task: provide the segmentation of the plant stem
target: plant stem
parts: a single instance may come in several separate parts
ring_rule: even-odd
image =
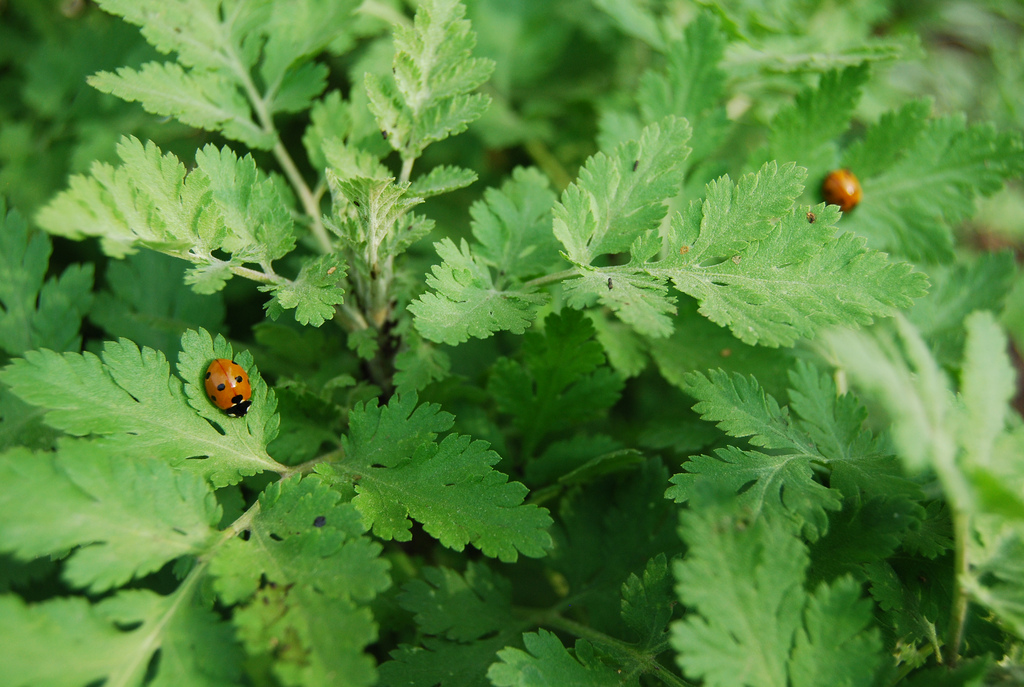
[[[333,253],[333,245],[323,224],[318,199],[302,177],[292,158],[279,138],[273,150],[275,156],[296,192],[305,211],[311,220],[310,228],[323,253]]]
[[[663,666],[654,657],[661,651],[657,647],[647,650],[638,649],[636,645],[621,641],[581,623],[569,619],[557,613],[548,613],[539,617],[542,623],[571,634],[619,654],[642,672],[655,676],[665,684],[674,687],[689,687],[690,684]]]
[[[545,144],[537,140],[530,140],[525,143],[525,147],[529,155],[552,181],[559,192],[565,189],[573,180],[558,160],[550,151]]]
[[[578,275],[577,271],[574,269],[568,269],[563,271],[539,277],[524,283],[523,286],[529,288],[541,286],[550,283],[554,283]]]
[[[944,657],[947,668],[952,669],[956,667],[959,659],[959,648],[962,640],[968,607],[968,597],[961,580],[969,573],[969,564],[968,549],[970,534],[970,516],[962,511],[954,511],[953,520],[955,547],[955,561],[953,599],[951,606],[950,622],[946,638],[946,644],[944,648]]]

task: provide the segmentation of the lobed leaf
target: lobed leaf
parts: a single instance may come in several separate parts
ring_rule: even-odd
[[[605,664],[599,659],[590,643],[581,639],[576,642],[573,655],[568,652],[554,633],[542,629],[535,633],[524,633],[523,638],[526,651],[514,648],[506,648],[498,652],[500,661],[493,664],[488,672],[488,676],[495,687],[541,687],[554,684],[588,687],[617,687],[622,684],[618,672]]]
[[[500,459],[483,441],[473,441],[468,437],[451,434],[436,443],[437,433],[452,427],[452,418],[433,404],[417,406],[416,395],[395,398],[382,409],[374,401],[358,405],[350,416],[350,434],[342,440],[346,457],[344,462],[318,465],[317,472],[334,484],[354,483],[357,494],[353,502],[378,537],[409,541],[410,517],[422,523],[425,530],[447,547],[459,550],[472,543],[486,555],[514,562],[520,553],[539,558],[552,543],[546,530],[552,523],[547,511],[534,505],[522,505],[527,489],[490,467]]]

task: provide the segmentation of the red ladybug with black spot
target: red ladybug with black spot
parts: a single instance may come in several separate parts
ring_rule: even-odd
[[[216,359],[209,365],[205,378],[205,390],[213,403],[231,417],[241,417],[246,414],[251,404],[251,385],[247,374],[241,366],[229,359]]]

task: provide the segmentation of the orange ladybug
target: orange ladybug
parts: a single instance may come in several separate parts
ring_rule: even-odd
[[[251,385],[247,374],[241,366],[229,359],[216,359],[209,365],[204,382],[207,394],[213,403],[228,415],[234,417],[241,417],[246,414],[251,404]]]
[[[827,203],[837,205],[843,213],[847,213],[857,206],[862,198],[862,191],[860,183],[856,176],[848,169],[843,168],[830,172],[822,184],[822,192],[824,199]]]

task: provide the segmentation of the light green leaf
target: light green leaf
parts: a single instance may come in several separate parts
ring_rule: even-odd
[[[213,534],[221,513],[211,491],[200,476],[174,470],[163,462],[115,457],[97,445],[82,441],[63,441],[56,454],[32,454],[26,451],[13,451],[0,457],[0,479],[5,485],[0,501],[0,549],[13,552],[25,560],[74,549],[65,569],[66,579],[77,587],[87,587],[96,594],[152,572],[180,556],[200,554]]]
[[[434,266],[426,278],[426,284],[435,291],[424,293],[407,307],[413,313],[417,330],[428,340],[454,345],[466,341],[471,337],[486,338],[498,331],[508,331],[521,335],[532,322],[540,305],[546,301],[546,297],[524,287],[501,289],[494,284],[490,270],[471,250],[468,244],[463,240],[460,247],[447,238],[433,245],[444,262]]]
[[[216,351],[207,333],[188,332],[183,338],[184,349],[177,364],[187,381],[186,386],[170,376],[168,362],[162,353],[146,348],[140,349],[126,339],[106,344],[101,358],[91,353],[57,353],[48,350],[30,351],[0,371],[0,379],[24,400],[47,410],[46,423],[75,436],[95,436],[96,445],[126,458],[154,458],[194,471],[217,485],[236,483],[242,476],[266,470],[284,469],[267,455],[264,447],[276,432],[275,400],[253,368],[249,355],[235,359],[248,369],[253,388],[253,410],[243,419],[227,417],[208,401],[201,382],[208,364],[216,357],[231,357],[230,347],[219,338]]]
[[[598,153],[590,157],[580,171],[579,178],[563,192],[561,201],[554,206],[554,233],[565,247],[568,259],[578,265],[589,266],[598,255],[625,252],[638,239],[655,230],[668,211],[663,202],[679,193],[689,149],[685,145],[691,133],[688,123],[674,116],[645,127],[639,139],[621,144],[610,154]]]
[[[103,71],[89,77],[88,83],[100,91],[111,94],[130,102],[138,101],[149,113],[174,117],[187,125],[212,131],[219,131],[231,139],[241,141],[251,148],[268,149],[274,146],[275,136],[259,127],[253,120],[250,106],[231,78],[217,72],[193,70],[187,72],[177,63],[149,62],[137,70],[129,67],[121,67],[114,73]]]
[[[398,24],[394,26],[395,53],[392,74],[385,76],[366,73],[365,84],[371,107],[390,145],[406,160],[416,159],[428,145],[464,131],[468,124],[480,117],[491,101],[488,96],[469,93],[487,80],[495,66],[490,60],[471,57],[476,38],[464,17],[465,7],[457,0],[426,0],[418,6],[413,26]]]
[[[554,633],[542,629],[535,633],[524,633],[523,638],[526,651],[514,648],[506,648],[498,652],[499,662],[494,663],[488,671],[488,676],[495,687],[544,687],[548,685],[571,685],[575,687],[619,687],[622,683],[617,671],[601,662],[590,643],[581,639],[576,642],[573,655],[568,652]]]
[[[446,165],[439,165],[430,170],[430,172],[414,180],[409,187],[410,195],[427,198],[451,192],[468,186],[477,180],[477,174],[472,170],[464,168]]]
[[[317,471],[334,484],[354,484],[357,494],[353,502],[378,537],[409,541],[412,517],[443,545],[460,551],[470,543],[487,555],[509,562],[517,560],[519,552],[532,557],[543,556],[552,541],[546,530],[552,522],[545,508],[521,504],[528,490],[490,467],[500,459],[483,441],[472,441],[469,437],[450,434],[438,443],[436,434],[452,427],[452,417],[431,403],[418,406],[415,395],[394,398],[386,407],[378,407],[375,400],[356,406],[349,418],[350,432],[343,440],[346,460],[317,466]]]
[[[261,494],[259,513],[252,519],[247,539],[234,539],[217,551],[211,562],[215,588],[225,604],[242,604],[234,619],[240,635],[250,654],[272,662],[274,673],[288,685],[333,684],[342,675],[347,685],[372,685],[375,679],[373,660],[363,651],[376,637],[376,627],[366,603],[390,586],[387,562],[380,558],[381,546],[364,535],[365,529],[355,508],[315,477],[274,483]],[[284,642],[290,646],[285,656],[274,650]]]
[[[344,302],[346,269],[344,258],[336,253],[311,258],[305,258],[298,277],[294,280],[278,285],[259,287],[261,291],[274,293],[274,297],[264,305],[270,318],[275,320],[287,309],[295,309],[295,318],[300,324],[318,327],[334,316],[335,310],[334,306]]]

